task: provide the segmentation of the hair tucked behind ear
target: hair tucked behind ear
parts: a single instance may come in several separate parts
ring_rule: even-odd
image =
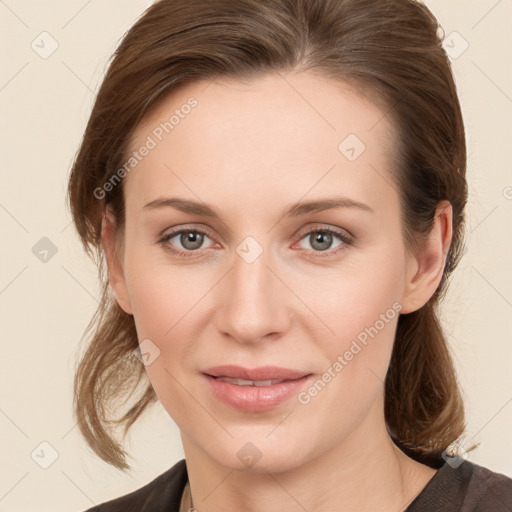
[[[395,343],[385,384],[385,417],[391,437],[408,455],[430,465],[438,465],[440,454],[465,431],[464,408],[447,342],[435,311],[450,275],[461,257],[465,207],[467,199],[466,154],[463,121],[449,62],[442,47],[436,19],[423,4],[412,0],[159,0],[130,29],[118,47],[101,86],[70,175],[68,191],[71,214],[85,250],[96,259],[103,288],[101,303],[85,334],[88,344],[77,367],[74,392],[74,412],[80,429],[88,444],[104,460],[121,469],[129,468],[121,442],[114,436],[116,426],[124,427],[124,434],[156,397],[143,366],[132,352],[139,346],[133,318],[122,310],[109,294],[101,243],[101,219],[107,204],[113,209],[117,225],[116,237],[122,237],[124,225],[123,183],[110,188],[104,186],[125,163],[129,138],[143,117],[169,92],[181,84],[219,77],[250,79],[275,71],[312,71],[353,85],[383,106],[397,130],[397,152],[394,176],[401,199],[403,231],[407,246],[412,252],[431,228],[436,207],[441,200],[449,200],[453,209],[453,238],[440,287],[423,308],[399,317]],[[120,414],[120,399],[128,400],[127,410]]]

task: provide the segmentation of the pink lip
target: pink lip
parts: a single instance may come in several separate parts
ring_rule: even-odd
[[[262,367],[250,370],[235,366],[211,367],[204,375],[215,396],[224,403],[243,411],[252,412],[259,412],[272,409],[298,393],[305,383],[311,379],[313,375],[298,371],[274,367]],[[252,380],[288,379],[280,383],[268,386],[241,386],[217,379],[209,372],[213,372],[219,376]]]
[[[267,380],[272,379],[295,380],[311,373],[310,372],[290,369],[273,366],[264,366],[250,369],[235,365],[223,365],[221,366],[211,367],[202,372],[206,374],[215,377],[226,377],[250,380]]]

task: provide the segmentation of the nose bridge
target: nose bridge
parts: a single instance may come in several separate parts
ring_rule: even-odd
[[[247,237],[237,247],[233,259],[233,267],[225,282],[227,299],[222,310],[217,313],[217,327],[225,333],[229,334],[239,341],[247,343],[255,342],[268,334],[282,332],[287,329],[290,315],[287,311],[286,289],[271,269],[273,265],[270,250],[262,245],[254,237]]]

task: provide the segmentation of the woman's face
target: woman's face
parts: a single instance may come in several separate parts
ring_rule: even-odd
[[[139,126],[131,142],[131,167],[124,178],[126,209],[125,239],[119,275],[108,265],[119,305],[134,317],[148,376],[161,403],[180,428],[185,450],[200,452],[228,468],[267,471],[290,469],[344,444],[355,446],[371,440],[373,429],[382,428],[384,384],[399,314],[414,310],[411,281],[418,267],[415,259],[407,255],[402,237],[399,197],[389,173],[395,134],[385,113],[346,85],[309,73],[267,76],[248,85],[226,79],[185,85],[166,98]],[[288,380],[282,383],[249,387],[207,376],[208,372],[254,380]],[[267,366],[297,371],[297,375],[221,369],[211,369],[223,365],[236,365],[249,371]],[[335,207],[316,207],[329,199]]]

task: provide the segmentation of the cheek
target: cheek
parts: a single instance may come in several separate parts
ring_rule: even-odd
[[[313,326],[308,323],[305,327],[315,327],[317,332],[320,324],[322,333],[329,333],[319,344],[324,347],[331,353],[348,348],[352,340],[358,338],[364,343],[366,331],[373,326],[385,337],[393,337],[390,331],[390,324],[396,323],[401,307],[399,301],[403,284],[403,271],[401,259],[391,252],[387,253],[382,251],[379,255],[375,254],[342,268],[340,272],[333,272],[329,275],[325,274],[318,274],[314,277],[296,274],[294,279],[298,286],[294,289],[311,311],[317,313]],[[313,339],[318,336],[311,330]],[[380,264],[381,261],[392,263]]]
[[[204,313],[204,305],[208,299],[207,292],[212,289],[217,276],[212,274],[211,270],[199,270],[200,267],[172,265],[159,259],[134,251],[126,262],[128,288],[139,342],[150,340],[148,344],[158,354],[158,358],[146,368],[149,377],[161,401],[165,403],[165,397],[160,396],[160,391],[165,389],[172,394],[170,388],[179,390],[179,386],[171,375],[181,382],[184,376],[190,371],[195,371],[192,365],[201,331],[206,320]]]
[[[373,277],[358,282],[365,287],[345,281],[345,286],[331,289],[324,295],[322,319],[336,334],[321,338],[313,328],[310,332],[310,337],[315,340],[320,360],[324,361],[319,378],[297,398],[303,407],[299,409],[303,419],[304,428],[312,430],[319,424],[325,425],[326,431],[330,432],[330,438],[342,438],[363,422],[368,413],[383,396],[385,378],[392,352],[395,333],[401,307],[392,283],[387,280],[376,281]]]
[[[197,321],[197,311],[193,308],[198,306],[202,293],[190,278],[190,273],[181,268],[174,268],[168,265],[148,262],[148,258],[138,257],[136,252],[127,264],[129,279],[129,291],[137,333],[141,346],[141,350],[144,354],[143,342],[154,356],[145,369],[152,386],[160,402],[168,413],[180,427],[190,421],[190,396],[184,390],[190,363],[190,356],[194,351],[194,334],[192,330]]]
[[[308,293],[308,304],[318,315],[328,330],[322,327],[320,337],[318,318],[307,324],[311,339],[315,340],[324,362],[323,374],[327,382],[325,399],[352,405],[354,409],[363,408],[366,401],[372,401],[382,388],[392,352],[397,322],[401,311],[401,305],[399,301],[402,282],[401,261],[396,254],[379,253],[379,257],[360,266],[354,266],[342,274],[329,280],[323,279],[316,281],[322,284],[321,293]],[[377,264],[380,259],[390,262],[386,265]],[[301,293],[306,294],[306,283],[303,282]]]
[[[197,314],[195,310],[204,292],[207,287],[204,280],[206,276],[191,266],[187,267],[169,263],[162,256],[163,250],[151,248],[146,251],[136,250],[132,252],[126,262],[128,290],[139,337],[154,338],[156,343],[163,343],[167,339],[174,339],[184,323],[190,322],[190,318]]]

